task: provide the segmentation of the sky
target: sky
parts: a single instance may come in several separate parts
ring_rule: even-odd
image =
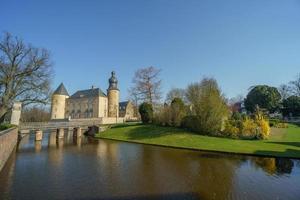
[[[161,69],[162,90],[165,95],[171,88],[185,88],[190,83],[199,81],[204,77],[214,77],[218,82],[223,92],[228,98],[247,94],[249,87],[260,84],[275,86],[286,83],[295,78],[300,71],[300,0],[148,0],[71,0],[67,1],[57,0],[46,1],[38,0],[0,0],[0,28],[1,34],[5,31],[22,38],[26,42],[38,47],[47,48],[51,53],[51,58],[55,74],[53,82],[53,90],[63,81],[70,94],[81,89],[88,89],[93,85],[106,91],[111,70],[115,70],[118,78],[122,101],[128,98],[127,90],[132,84],[132,79],[135,71],[140,68],[151,66]]]

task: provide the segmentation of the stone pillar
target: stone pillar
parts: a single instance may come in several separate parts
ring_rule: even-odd
[[[43,137],[43,133],[42,130],[36,130],[35,133],[35,140],[37,141],[41,141]]]
[[[76,127],[75,129],[74,127],[74,132],[73,133],[74,137],[81,137],[82,135],[82,131],[81,127]]]
[[[64,128],[59,128],[58,130],[57,128],[57,133],[56,137],[59,138],[64,138]]]
[[[13,105],[11,117],[10,123],[14,125],[19,125],[21,114],[21,109],[22,103],[20,102],[15,102]]]

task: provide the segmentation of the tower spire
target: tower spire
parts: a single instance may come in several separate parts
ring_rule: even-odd
[[[111,72],[111,76],[109,79],[109,86],[107,91],[108,101],[108,117],[116,117],[116,121],[119,116],[119,96],[118,81],[117,79],[114,71]]]
[[[115,74],[115,71],[112,71],[111,74],[111,76],[109,80],[109,86],[108,90],[118,90],[118,81]]]

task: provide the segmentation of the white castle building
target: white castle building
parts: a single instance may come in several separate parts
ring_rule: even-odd
[[[115,72],[113,71],[109,80],[109,86],[106,94],[99,88],[92,87],[91,89],[83,90],[76,91],[71,97],[62,82],[52,95],[51,114],[51,119],[54,120],[71,118],[72,119],[102,118],[122,118],[125,120],[135,119],[134,113],[134,109],[130,101],[124,102],[119,102],[119,98],[120,92],[118,88],[118,81],[116,77]]]

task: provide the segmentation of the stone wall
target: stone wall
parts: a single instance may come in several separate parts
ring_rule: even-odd
[[[7,160],[8,159],[17,143],[18,137],[18,129],[16,128],[12,128],[0,132],[0,172]]]
[[[109,124],[124,123],[125,121],[125,119],[123,118],[118,117],[120,118],[108,117],[106,118],[102,118],[102,124]]]

